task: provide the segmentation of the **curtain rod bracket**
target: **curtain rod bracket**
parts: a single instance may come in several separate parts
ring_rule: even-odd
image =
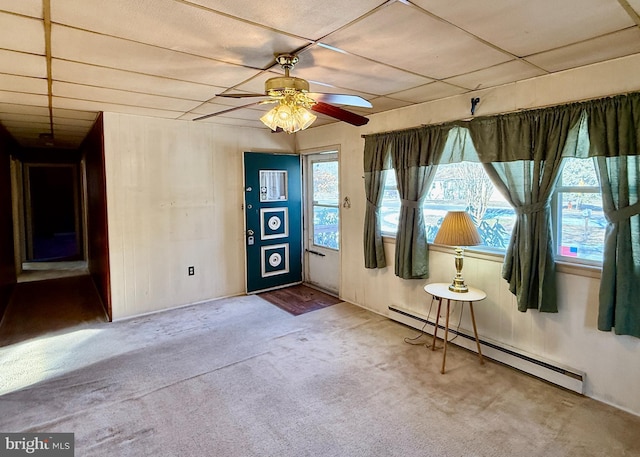
[[[474,97],[476,98],[471,98],[471,115],[475,115],[475,112],[476,108],[480,101],[480,98],[478,97]]]

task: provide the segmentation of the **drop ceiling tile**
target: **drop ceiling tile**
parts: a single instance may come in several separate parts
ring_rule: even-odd
[[[634,9],[636,13],[640,14],[640,0],[628,0],[629,5]]]
[[[629,27],[635,24],[617,1],[589,0],[491,0],[472,2],[465,0],[414,0],[414,3],[436,15],[505,50],[521,57],[563,46]]]
[[[56,119],[58,118],[69,119],[88,120],[92,122],[94,123],[99,113],[90,111],[82,111],[63,109],[57,108],[53,108],[53,114]]]
[[[0,73],[0,88],[3,90],[28,93],[41,94],[48,94],[48,85],[46,79],[41,79],[28,77],[9,75]]]
[[[86,136],[90,129],[90,127],[87,127],[75,129],[71,129],[64,126],[58,126],[54,125],[54,136],[59,138],[62,134],[66,137],[71,137],[82,138]]]
[[[41,116],[48,116],[49,114],[48,106],[34,106],[17,104],[5,103],[0,103],[0,113],[15,114],[19,114]]]
[[[273,60],[274,53],[291,51],[306,45],[308,41],[281,34],[267,28],[234,19],[187,3],[173,0],[111,0],[106,2],[102,0],[66,0],[52,3],[52,20],[57,23],[65,24],[99,33],[196,55],[257,68],[268,66]]]
[[[312,81],[309,81],[310,87],[310,93],[343,94],[347,93],[350,95],[356,95],[368,100],[375,97],[374,95],[363,92],[357,90],[349,89],[344,89],[340,87],[336,87],[326,84],[322,84]]]
[[[327,116],[319,113],[316,120],[309,128],[319,127],[319,126],[337,123],[338,122],[340,122],[334,118],[330,117]],[[282,134],[284,135],[286,133],[279,133],[277,134]]]
[[[2,124],[4,126],[8,129],[13,128],[21,128],[26,130],[35,131],[35,130],[42,131],[49,131],[50,124],[47,120],[39,122],[35,122],[31,120],[9,120],[7,121],[3,121]]]
[[[180,111],[186,111],[191,109],[200,103],[196,101],[136,93],[98,87],[54,81],[52,88],[53,95],[57,97],[73,98],[77,99],[128,105],[167,110]]]
[[[396,109],[414,104],[404,100],[400,100],[388,97],[377,97],[370,100],[373,106],[372,108],[368,109],[364,108],[350,107],[348,109],[363,115],[372,114],[385,111]]]
[[[402,3],[396,3],[381,9],[364,19],[333,34],[322,40],[325,43],[351,53],[436,79],[440,79],[476,70],[510,60],[511,57],[485,44],[466,33],[451,25],[433,18],[416,8]],[[385,33],[376,33],[382,29]]]
[[[547,70],[553,72],[590,64],[628,55],[634,54],[640,52],[640,29],[634,27],[625,30],[584,42],[528,57],[526,60]]]
[[[265,82],[269,79],[275,77],[282,76],[282,74],[269,71],[266,71],[259,73],[250,79],[236,86],[233,90],[228,92],[238,93],[242,92],[242,93],[265,94]],[[295,68],[293,71],[295,72]]]
[[[137,106],[114,104],[116,103],[99,102],[87,100],[83,100],[53,96],[53,106],[56,108],[62,108],[70,110],[91,111],[102,111],[118,113],[131,114],[143,116],[156,117],[174,119],[180,116],[181,112],[149,108]]]
[[[0,113],[0,121],[2,123],[15,121],[16,122],[24,122],[45,123],[49,123],[49,115],[39,115],[19,113]]]
[[[300,60],[291,75],[345,89],[345,94],[352,90],[373,95],[384,95],[428,83],[431,79],[390,67],[359,57],[316,46],[300,55]]]
[[[213,97],[215,93],[223,90],[225,88],[176,80],[169,78],[159,77],[79,63],[53,59],[52,64],[52,76],[55,81],[76,83],[114,89],[193,100],[206,101]]]
[[[527,63],[519,60],[512,61],[474,72],[456,77],[445,79],[446,82],[472,90],[476,90],[500,85],[531,78],[545,74],[546,72]]]
[[[195,122],[202,123],[217,124],[226,125],[247,127],[263,129],[268,129],[263,123],[258,120],[246,120],[220,116],[208,118]],[[180,118],[183,120],[190,120],[185,118]]]
[[[45,57],[18,52],[0,49],[0,73],[40,78],[46,78],[47,74]]]
[[[193,117],[212,114],[232,109],[236,107],[240,107],[247,106],[256,107],[258,102],[250,99],[234,99],[217,97],[212,102],[204,103],[189,111],[197,115]]]
[[[43,106],[48,107],[48,99],[47,95],[29,94],[24,93],[12,92],[0,90],[0,99],[3,103],[12,104]]]
[[[55,117],[54,115],[54,126],[58,126],[77,130],[81,129],[85,129],[92,126],[95,122],[91,120],[74,119]]]
[[[14,112],[4,112],[0,109],[0,120],[5,121],[16,121],[35,120],[39,122],[49,122],[49,109],[43,110],[37,113],[23,113],[12,111]]]
[[[259,71],[195,56],[120,39],[55,25],[52,25],[52,47],[53,57],[73,61],[146,74],[211,85],[219,87],[226,87],[238,84],[256,75]]]
[[[434,82],[425,85],[392,94],[389,96],[391,97],[413,103],[419,103],[455,95],[461,94],[466,92],[466,90],[443,82]]]
[[[257,2],[253,0],[192,0],[192,2],[234,16],[278,30],[309,39],[316,40],[356,19],[382,3],[378,0],[351,0],[347,2],[343,0],[323,0],[321,6],[316,0],[279,0],[276,8],[272,2]]]
[[[36,19],[19,16],[12,14],[0,12],[0,48],[22,52],[45,55],[44,32],[43,21]]]
[[[18,1],[14,0],[0,0],[0,11],[6,11],[41,19],[43,16],[43,5],[42,0],[22,0]]]
[[[49,128],[44,131],[36,127],[31,127],[25,126],[27,127],[8,127],[7,130],[16,138],[20,138],[39,139],[41,133],[50,133]]]
[[[223,115],[217,116],[218,117],[223,117],[227,118],[240,119],[255,122],[259,122],[263,126],[265,125],[261,123],[260,119],[265,113],[269,108],[261,109],[255,109],[249,108],[247,109],[241,109],[233,111]]]

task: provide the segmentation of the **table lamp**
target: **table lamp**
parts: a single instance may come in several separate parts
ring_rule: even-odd
[[[481,244],[481,239],[475,226],[469,215],[466,211],[449,211],[446,215],[435,237],[434,242],[436,244],[451,246],[455,246],[455,261],[456,275],[453,280],[453,282],[449,287],[450,291],[463,293],[468,292],[468,288],[465,284],[461,273],[463,266],[463,250],[462,246],[473,246]]]

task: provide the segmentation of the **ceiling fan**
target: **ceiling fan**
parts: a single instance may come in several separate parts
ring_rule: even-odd
[[[265,99],[257,102],[198,117],[194,120],[200,120],[259,104],[277,104],[274,108],[259,119],[273,131],[283,131],[290,133],[307,128],[315,121],[316,116],[308,111],[314,111],[357,126],[365,125],[369,119],[336,106],[329,103],[369,108],[373,107],[371,103],[360,96],[343,94],[319,93],[310,93],[308,81],[295,77],[291,77],[289,73],[298,61],[298,56],[291,54],[280,54],[276,56],[276,61],[285,71],[285,75],[268,79],[265,83],[265,94],[231,93],[216,94],[216,96],[232,98],[252,98],[259,97]]]

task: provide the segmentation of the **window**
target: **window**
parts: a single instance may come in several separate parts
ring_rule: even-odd
[[[563,260],[576,261],[583,263],[602,263],[606,222],[602,206],[602,198],[593,159],[580,159],[570,158],[564,160],[563,169],[556,188],[554,202],[556,253],[557,257]]]
[[[515,212],[489,179],[480,163],[463,162],[453,164],[439,165],[431,188],[425,200],[423,207],[428,242],[432,242],[447,211],[452,210],[467,210],[476,224],[486,251],[506,251],[516,217]],[[579,159],[569,158],[564,160],[564,166],[554,194],[552,218],[557,259],[576,263],[597,264],[602,262],[604,238],[606,223],[602,206],[602,200],[593,159]],[[395,237],[397,229],[400,205],[394,170],[388,170],[381,209],[381,228],[383,235]]]
[[[312,182],[313,240],[314,245],[332,249],[339,249],[339,213],[338,160],[325,160],[312,163]]]
[[[432,242],[448,210],[467,210],[476,224],[484,245],[489,250],[506,250],[515,220],[515,212],[489,179],[480,163],[464,162],[452,164],[439,165],[431,187],[424,202],[423,208],[428,242]],[[390,169],[387,173],[381,210],[381,230],[385,236],[396,236],[400,205],[394,171]]]

